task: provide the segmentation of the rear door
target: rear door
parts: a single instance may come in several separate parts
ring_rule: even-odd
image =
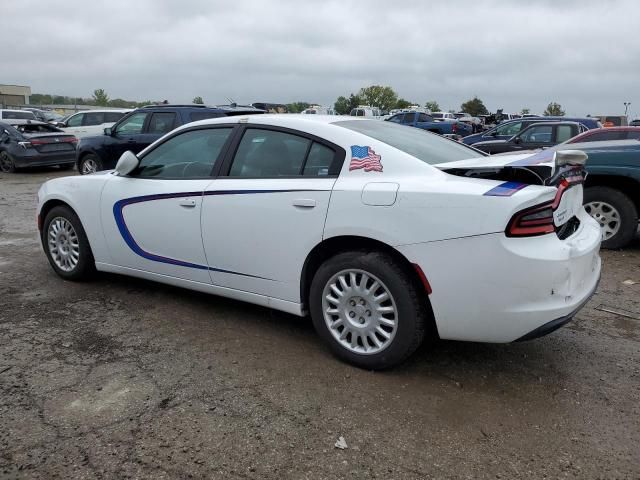
[[[214,284],[293,302],[300,302],[300,276],[306,256],[313,247],[321,241],[331,192],[345,157],[345,150],[316,137],[294,130],[263,126],[243,126],[238,127],[234,143],[223,166],[222,174],[208,187],[203,200],[202,225],[204,248]]]

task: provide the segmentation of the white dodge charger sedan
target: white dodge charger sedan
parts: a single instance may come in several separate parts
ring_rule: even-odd
[[[418,129],[373,120],[331,116],[263,115],[206,120],[189,124],[169,133],[136,156],[125,152],[114,171],[49,180],[39,190],[38,222],[44,249],[54,271],[64,279],[81,280],[98,270],[134,276],[259,304],[301,316],[309,312],[319,334],[340,358],[370,370],[390,367],[406,359],[427,338],[507,343],[541,336],[568,322],[593,294],[600,276],[600,226],[581,208],[585,155],[580,152],[546,152],[533,156],[488,157],[472,148]]]

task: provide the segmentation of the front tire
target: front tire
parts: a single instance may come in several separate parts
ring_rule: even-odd
[[[623,248],[633,240],[638,227],[638,213],[635,205],[629,197],[617,189],[601,186],[586,188],[584,195],[584,207],[589,214],[600,223],[602,230],[602,248],[615,249]]]
[[[65,280],[79,281],[89,279],[95,272],[95,261],[84,229],[78,217],[70,208],[63,206],[56,206],[45,217],[42,234],[42,242],[48,259],[55,272]]]
[[[316,331],[338,357],[347,362],[362,368],[374,370],[390,368],[402,362],[412,354],[423,341],[430,314],[427,300],[402,264],[389,255],[380,252],[348,251],[334,256],[321,265],[314,277],[311,285],[309,302],[312,320]]]
[[[6,152],[0,152],[0,170],[4,173],[12,173],[16,171],[15,163],[12,157]]]
[[[83,157],[80,162],[78,169],[81,175],[84,175],[94,173],[103,169],[102,161],[96,155],[92,154],[88,154]]]

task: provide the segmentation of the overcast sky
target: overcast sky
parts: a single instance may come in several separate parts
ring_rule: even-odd
[[[434,99],[445,109],[458,109],[460,103],[477,94],[490,110],[520,111],[524,106],[539,114],[551,100],[559,102],[569,114],[624,114],[623,102],[632,101],[630,112],[640,112],[640,0],[542,0],[538,1],[458,0],[454,1],[324,0],[219,1],[209,0],[118,0],[6,1],[2,2],[0,37],[0,83],[30,85],[33,92],[89,97],[95,88],[104,88],[112,99],[189,101],[198,94],[209,104],[226,103],[228,97],[243,103],[309,101],[331,106],[336,98],[372,84],[391,85],[402,98],[421,103]]]

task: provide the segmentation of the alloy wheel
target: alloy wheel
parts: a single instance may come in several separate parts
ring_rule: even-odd
[[[323,291],[322,309],[325,322],[334,339],[344,348],[354,353],[367,355],[379,353],[391,344],[397,331],[398,314],[395,301],[390,291],[380,279],[363,270],[355,269],[339,271],[327,282]]]
[[[80,258],[80,245],[78,236],[72,224],[66,218],[60,217],[56,217],[50,222],[47,235],[49,252],[53,260],[57,267],[66,272],[72,271],[77,265]]]
[[[13,161],[12,160],[6,153],[2,153],[1,155],[0,153],[0,170],[5,173],[9,173],[13,171],[14,169]]]
[[[81,173],[84,174],[89,174],[94,173],[98,170],[98,166],[96,161],[92,158],[86,158],[82,163],[82,169]]]
[[[585,204],[584,207],[588,214],[592,216],[600,225],[602,229],[602,238],[604,241],[608,240],[617,234],[621,225],[620,215],[617,209],[608,203],[600,201],[594,201]]]

